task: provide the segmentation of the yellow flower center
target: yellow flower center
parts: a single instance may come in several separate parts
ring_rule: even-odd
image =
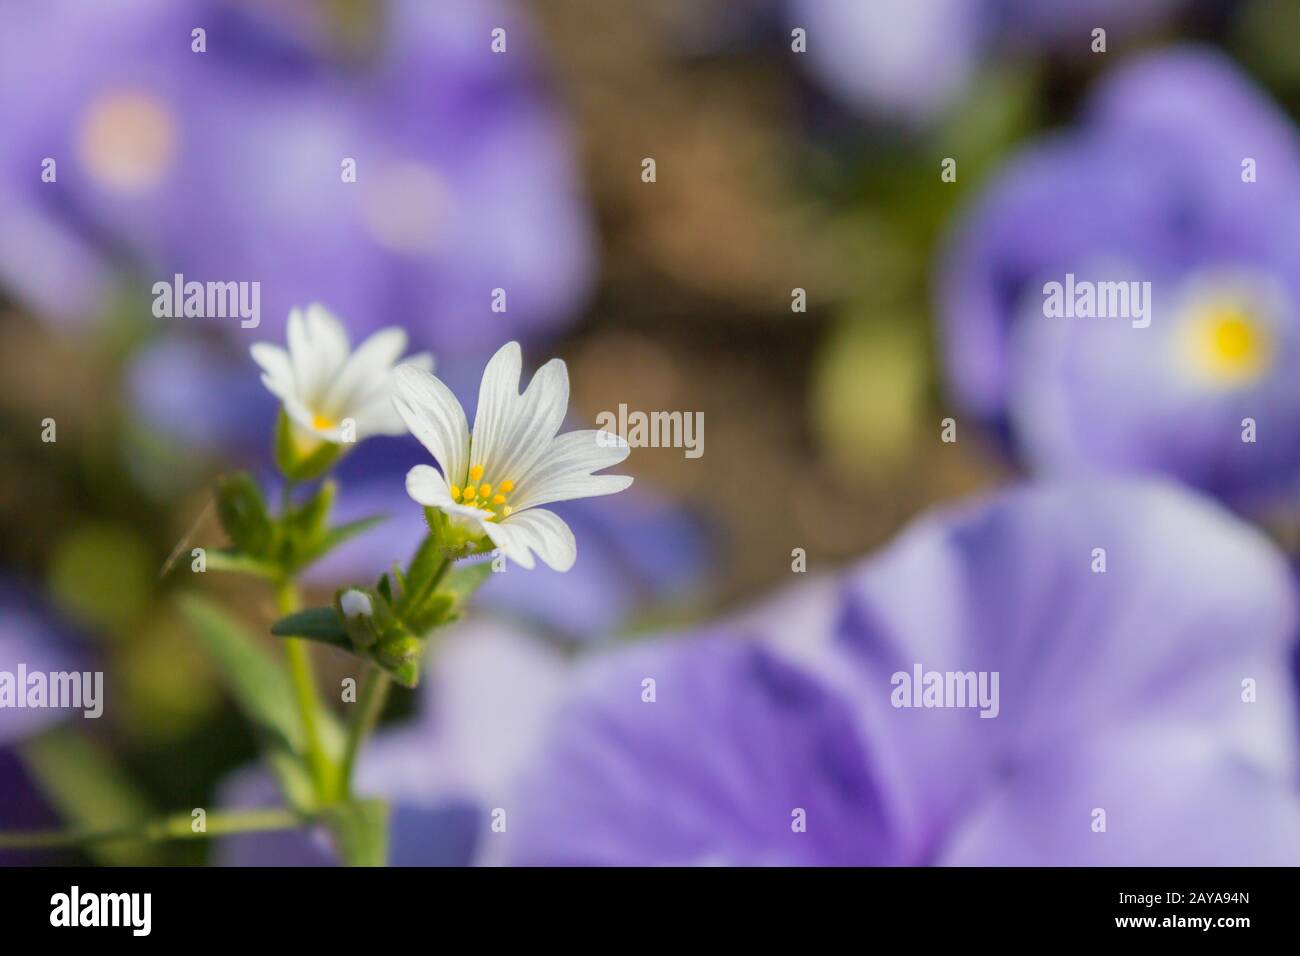
[[[328,430],[337,426],[337,422],[331,418],[318,413],[313,416],[312,423],[313,428],[321,430]]]
[[[1188,324],[1184,342],[1187,357],[1191,365],[1207,379],[1223,385],[1238,386],[1248,384],[1258,379],[1270,366],[1273,356],[1273,338],[1271,332],[1250,310],[1235,303],[1220,303],[1200,311]]]
[[[508,504],[508,494],[514,490],[515,485],[512,480],[503,481],[496,485],[483,481],[484,469],[482,465],[475,465],[470,468],[465,486],[452,485],[450,489],[453,500],[489,512],[489,517],[485,520],[493,520],[508,517],[514,509]]]

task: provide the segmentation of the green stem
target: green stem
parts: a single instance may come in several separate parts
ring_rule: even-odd
[[[443,557],[439,566],[426,584],[422,587],[418,593],[408,594],[402,594],[400,602],[402,607],[407,609],[412,608],[417,608],[439,587],[454,562],[451,558]]]
[[[204,828],[198,832],[193,829],[194,820],[191,814],[181,814],[139,824],[104,830],[85,828],[8,833],[0,833],[0,850],[21,849],[50,849],[83,846],[108,842],[126,841],[159,842],[171,840],[203,839],[234,834],[299,829],[311,820],[283,808],[207,814]]]
[[[303,721],[307,758],[319,797],[325,799],[333,790],[333,769],[322,745],[318,717],[321,706],[318,695],[310,653],[307,642],[297,638],[285,638],[284,643],[298,707]],[[299,611],[301,603],[296,585],[290,580],[283,580],[277,587],[277,600],[280,615],[284,616]]]
[[[388,675],[378,668],[369,665],[365,674],[350,727],[339,776],[340,800],[348,800],[351,794],[352,779],[356,758],[365,739],[375,726],[382,712],[392,682]]]

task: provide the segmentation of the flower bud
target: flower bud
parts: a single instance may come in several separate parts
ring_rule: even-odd
[[[368,647],[374,644],[378,638],[380,631],[375,615],[375,598],[363,590],[356,588],[350,588],[339,593],[337,600],[338,611],[343,621],[344,632],[356,647]]]

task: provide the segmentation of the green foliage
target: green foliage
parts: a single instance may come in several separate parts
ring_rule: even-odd
[[[201,643],[218,664],[238,705],[254,726],[268,762],[291,806],[300,810],[309,809],[315,801],[312,779],[305,757],[306,744],[302,718],[294,704],[295,698],[290,676],[252,637],[245,628],[213,602],[196,595],[184,595],[179,600],[181,610]],[[327,718],[322,727],[322,742],[326,750],[336,754],[342,750],[342,730]]]
[[[25,766],[39,784],[44,798],[57,809],[61,818],[77,826],[93,829],[108,829],[132,823],[150,813],[152,808],[112,759],[94,740],[71,730],[65,724],[23,741],[18,747]],[[144,844],[117,842],[90,846],[85,850],[96,862],[113,865],[156,865],[159,861],[157,848]]]
[[[244,471],[217,480],[216,495],[217,514],[222,527],[240,553],[259,557],[267,557],[275,542],[275,529],[260,491],[251,476]]]
[[[405,574],[395,568],[392,576],[384,574],[374,589],[355,587],[339,590],[332,606],[311,608],[284,616],[272,626],[272,635],[312,640],[346,651],[381,668],[402,686],[413,687],[418,684],[420,663],[428,635],[458,619],[467,601],[491,572],[490,562],[452,567],[449,560],[440,556],[439,549],[431,535],[416,553]],[[364,595],[370,613],[344,614],[342,597],[349,592]],[[392,583],[394,579],[406,585],[394,595]]]
[[[333,835],[341,858],[351,866],[385,866],[388,855],[388,829],[389,809],[385,801],[374,799],[348,801],[328,807],[323,812],[322,817]]]
[[[338,486],[332,481],[323,482],[315,493],[299,506],[288,505],[278,520],[271,517],[261,492],[249,474],[241,472],[221,479],[216,487],[217,513],[222,526],[235,547],[209,552],[208,565],[210,569],[249,574],[273,580],[282,580],[293,576],[338,546],[383,521],[384,516],[372,516],[331,528],[329,520]]]

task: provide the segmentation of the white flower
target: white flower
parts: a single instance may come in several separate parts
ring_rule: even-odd
[[[434,457],[442,473],[427,465],[414,466],[407,475],[407,492],[417,503],[443,511],[460,525],[487,536],[502,553],[525,568],[534,567],[533,551],[554,570],[567,571],[576,560],[576,543],[571,530],[555,513],[537,506],[559,501],[617,493],[633,483],[630,476],[592,474],[623,461],[630,452],[624,439],[596,429],[557,434],[567,409],[569,386],[565,362],[556,359],[546,363],[535,374],[522,396],[519,391],[522,360],[519,343],[509,342],[494,355],[484,370],[472,436],[462,407],[448,387],[430,373],[405,364],[397,369],[394,406],[408,427]]]
[[[321,441],[338,444],[378,434],[402,435],[404,426],[392,407],[393,367],[406,348],[407,336],[402,328],[392,327],[377,331],[352,352],[346,331],[338,320],[320,304],[308,305],[305,317],[299,309],[291,311],[288,322],[288,351],[270,343],[255,343],[249,351],[263,371],[262,381],[282,402],[287,416],[302,432]],[[430,370],[434,364],[431,355],[422,353],[406,358],[408,364]]]

